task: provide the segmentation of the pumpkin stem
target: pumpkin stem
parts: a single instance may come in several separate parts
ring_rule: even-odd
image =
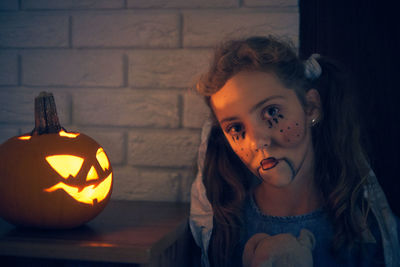
[[[37,135],[54,133],[58,133],[62,128],[59,122],[56,109],[55,101],[52,93],[42,92],[35,99],[35,127],[32,132],[32,135]]]

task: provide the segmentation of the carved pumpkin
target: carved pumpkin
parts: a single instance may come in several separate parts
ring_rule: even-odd
[[[69,228],[78,226],[92,219],[102,211],[110,198],[113,180],[112,175],[112,169],[105,151],[91,138],[81,133],[67,133],[58,123],[53,96],[42,92],[35,101],[35,128],[31,134],[11,138],[0,146],[0,216],[11,223],[24,226],[47,228]]]

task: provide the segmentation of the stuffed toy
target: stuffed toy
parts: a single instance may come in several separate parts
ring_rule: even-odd
[[[315,244],[315,237],[311,232],[305,229],[302,229],[298,238],[294,237],[292,234],[286,233],[271,236],[264,233],[258,233],[252,236],[247,242],[245,246],[242,259],[244,267],[312,267],[313,265],[312,251]]]

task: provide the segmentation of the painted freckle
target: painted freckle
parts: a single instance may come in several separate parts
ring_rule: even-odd
[[[286,128],[289,129],[290,129],[290,127]]]
[[[297,137],[300,137],[299,133],[298,135],[297,133]]]
[[[281,132],[283,132],[282,128],[280,131]]]
[[[296,123],[296,126],[298,126],[298,123]]]

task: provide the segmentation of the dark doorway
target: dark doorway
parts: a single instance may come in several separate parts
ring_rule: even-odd
[[[396,1],[383,1],[369,0],[361,1],[347,0],[324,1],[316,0],[300,0],[300,54],[304,59],[313,53],[319,53],[340,61],[349,71],[355,75],[356,91],[360,105],[361,114],[362,140],[370,158],[372,167],[376,174],[394,212],[400,216],[400,177],[399,173],[400,163],[400,87],[398,82],[400,75],[399,39],[400,35],[399,16],[395,5]]]

